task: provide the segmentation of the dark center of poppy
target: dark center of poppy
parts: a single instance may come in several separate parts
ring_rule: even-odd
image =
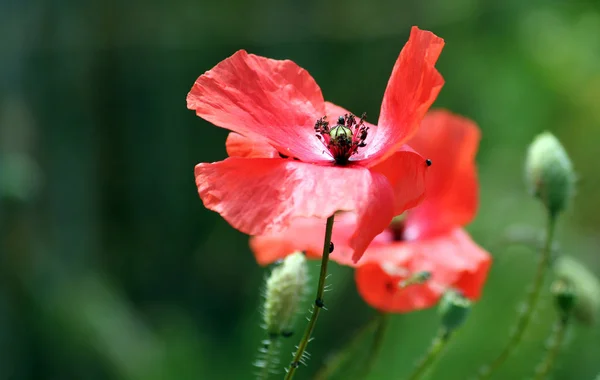
[[[405,240],[406,218],[406,213],[400,215],[393,218],[392,221],[388,227],[388,229],[392,234],[392,240],[397,242]]]
[[[353,114],[346,114],[339,117],[336,125],[331,128],[326,116],[325,116],[316,121],[314,128],[317,136],[325,145],[338,165],[344,165],[348,163],[349,159],[353,154],[357,153],[358,149],[366,146],[365,140],[367,138],[369,127],[363,124],[367,114],[363,113],[358,122]]]

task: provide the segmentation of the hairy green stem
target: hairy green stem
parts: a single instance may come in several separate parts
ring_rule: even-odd
[[[563,342],[569,321],[569,315],[561,315],[555,323],[550,339],[549,339],[545,357],[537,368],[535,373],[534,380],[543,380],[549,375],[555,362]]]
[[[263,346],[260,351],[260,355],[258,360],[256,362],[256,366],[260,368],[260,371],[257,375],[257,380],[267,380],[271,374],[273,374],[276,368],[275,367],[278,363],[277,357],[278,351],[279,342],[278,337],[274,338],[270,338],[263,341]]]
[[[410,380],[417,380],[421,378],[430,370],[437,359],[452,336],[451,332],[443,328],[441,328],[432,343],[426,354],[419,362],[413,371],[408,378]]]
[[[490,365],[481,369],[477,378],[481,380],[490,378],[495,371],[506,361],[520,342],[531,321],[539,300],[547,271],[550,265],[553,239],[555,228],[556,215],[549,214],[547,224],[546,238],[544,246],[540,256],[533,284],[529,292],[523,307],[523,312],[519,315],[514,332],[512,334],[508,343],[503,350]]]
[[[327,268],[329,259],[331,239],[334,221],[334,214],[327,219],[320,273],[315,302],[309,322],[302,338],[298,346],[292,362],[291,362],[286,375],[285,380],[291,380],[300,364],[309,342],[316,324],[320,311],[324,306],[323,301],[323,297],[325,285],[325,281],[327,276]]]
[[[354,334],[350,341],[345,347],[341,349],[318,370],[313,380],[325,380],[330,378],[347,360],[352,353],[357,349],[368,334],[381,323],[381,313],[377,313]]]

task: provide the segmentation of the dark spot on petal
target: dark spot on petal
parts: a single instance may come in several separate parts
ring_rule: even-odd
[[[387,281],[385,285],[386,290],[388,293],[395,294],[395,293],[397,289],[397,284],[393,282],[390,280],[391,281]]]
[[[394,223],[388,227],[391,232],[393,241],[403,241],[405,240],[404,236],[405,230],[406,225],[404,220],[398,223]]]
[[[426,159],[426,164],[428,167],[432,165],[432,161],[430,159]]]

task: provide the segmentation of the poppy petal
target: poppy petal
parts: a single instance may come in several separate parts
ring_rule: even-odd
[[[479,298],[491,264],[491,256],[472,241],[468,234],[463,229],[455,229],[449,233],[435,238],[412,242],[400,242],[392,244],[373,245],[359,267],[355,270],[355,278],[359,294],[368,304],[381,311],[401,313],[432,307],[437,303],[447,288],[452,287],[462,291],[465,296],[474,300]],[[399,283],[418,271],[428,271],[433,275],[425,283],[400,288]]]
[[[409,142],[411,147],[427,158],[431,159],[432,165],[428,169],[426,186],[427,190],[426,199],[416,208],[409,213],[406,221],[405,238],[411,240],[442,233],[455,227],[464,226],[472,220],[476,213],[478,205],[478,184],[475,160],[480,138],[480,132],[476,124],[468,119],[443,110],[438,110],[427,113],[419,131]]]
[[[326,221],[322,219],[310,218],[298,218],[288,227],[284,230],[269,234],[256,236],[252,236],[249,243],[257,261],[261,265],[266,265],[285,257],[295,251],[304,251],[309,259],[319,259],[322,254],[325,231]],[[330,255],[330,259],[344,265],[353,266],[352,255],[352,249],[347,245],[356,227],[356,215],[349,213],[344,213],[340,215],[336,215],[331,240],[334,244],[334,250]]]
[[[240,50],[211,69],[197,79],[187,97],[187,107],[196,111],[197,115],[217,126],[248,136],[256,135],[262,137],[284,155],[298,158],[304,161],[331,161],[331,157],[323,152],[323,145],[314,135],[314,122],[323,116],[325,112],[321,90],[309,73],[290,60],[275,60],[249,54],[245,50]]]
[[[444,41],[433,33],[413,27],[408,41],[402,50],[395,64],[385,92],[381,108],[377,131],[371,144],[367,146],[367,156],[373,156],[382,159],[396,151],[409,138],[418,130],[419,125],[427,111],[436,98],[444,82],[443,78],[434,66],[444,45]]]
[[[394,215],[400,215],[405,211],[416,206],[422,201],[425,196],[426,182],[426,173],[429,169],[425,159],[408,146],[404,145],[396,152],[393,155],[371,167],[371,170],[384,174],[392,185],[394,189],[395,202],[394,203]]]
[[[259,137],[248,138],[232,131],[228,136],[226,142],[226,151],[230,157],[257,158],[275,158],[280,157],[276,149],[271,146],[266,140]]]
[[[217,212],[235,228],[250,235],[258,235],[272,233],[283,230],[297,217],[325,219],[339,211],[354,211],[357,215],[357,221],[349,243],[353,253],[353,260],[357,261],[374,237],[387,227],[393,216],[394,193],[392,187],[385,176],[360,166],[341,167],[312,164],[297,161],[280,159],[230,157],[222,162],[198,164],[195,169],[196,182],[199,194],[206,208]]]

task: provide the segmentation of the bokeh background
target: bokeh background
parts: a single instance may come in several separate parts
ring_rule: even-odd
[[[494,357],[506,341],[519,304],[532,277],[537,254],[529,248],[502,244],[507,227],[540,228],[544,225],[543,210],[524,190],[522,167],[526,147],[536,134],[548,129],[557,135],[570,153],[579,178],[577,196],[559,222],[558,237],[563,253],[575,256],[596,274],[600,274],[600,205],[597,151],[600,140],[600,5],[597,1],[537,0],[528,1],[438,0],[383,1],[203,0],[143,1],[87,0],[1,0],[0,5],[0,379],[119,379],[123,380],[250,379],[263,332],[260,328],[260,291],[267,269],[256,265],[244,236],[202,205],[194,186],[193,168],[196,163],[223,159],[226,131],[213,127],[186,109],[185,97],[196,77],[238,49],[275,58],[290,58],[310,71],[329,100],[376,119],[389,72],[413,24],[433,31],[447,41],[438,66],[447,82],[434,106],[445,107],[476,120],[484,133],[478,158],[481,182],[481,206],[477,219],[468,227],[478,242],[493,253],[494,263],[484,295],[432,375],[436,379],[469,379],[481,365]],[[333,264],[327,312],[319,319],[308,368],[298,370],[297,379],[309,379],[329,354],[342,346],[373,313],[356,295],[351,270]],[[422,354],[438,328],[435,309],[394,316],[371,379],[402,379]],[[557,367],[554,379],[593,379],[600,371],[600,327],[573,326]],[[496,379],[524,379],[532,374],[556,314],[547,295],[524,342]],[[305,323],[299,322],[296,335],[283,345],[283,360],[286,364]],[[351,365],[337,378],[352,379]],[[319,263],[310,262],[313,275]]]

